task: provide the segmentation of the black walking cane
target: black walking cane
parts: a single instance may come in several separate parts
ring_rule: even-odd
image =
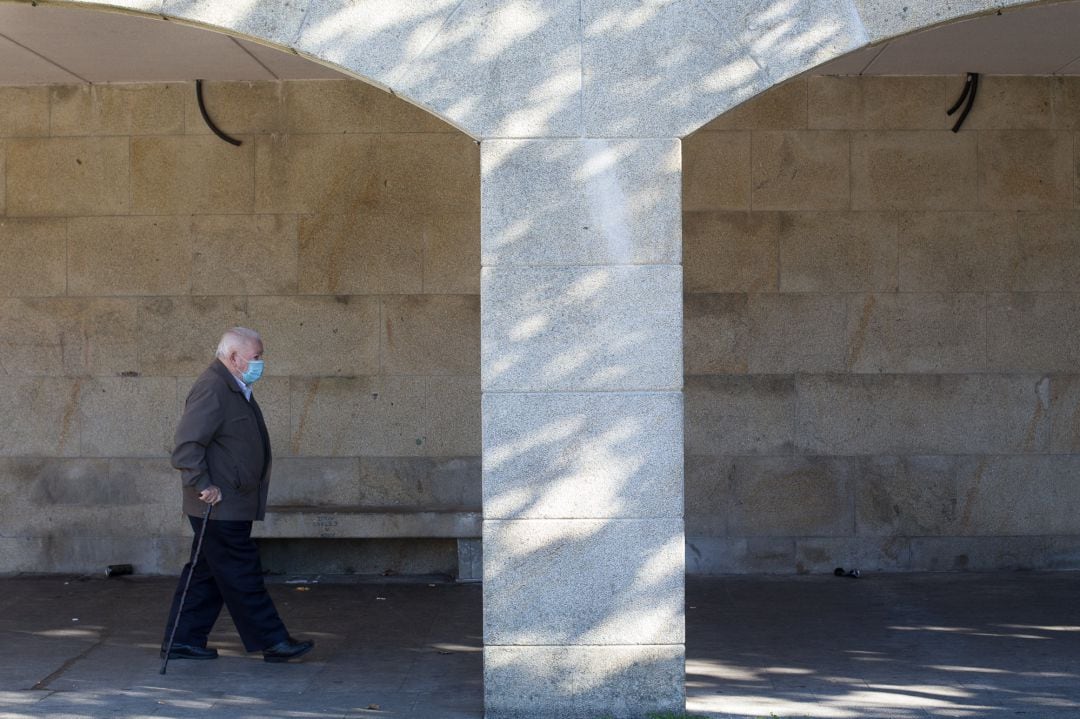
[[[162,675],[166,674],[166,669],[169,657],[183,608],[184,603],[195,567],[198,561],[207,525],[213,505],[208,503],[204,514],[190,568],[181,596],[172,628],[170,633],[160,671]]]

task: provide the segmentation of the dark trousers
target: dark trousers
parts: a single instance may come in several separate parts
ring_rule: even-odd
[[[250,536],[252,523],[248,521],[227,521],[210,519],[208,523],[200,555],[194,568],[190,560],[184,567],[174,596],[166,629],[165,644],[174,621],[185,582],[190,572],[192,577],[173,643],[203,647],[223,605],[228,609],[246,650],[250,652],[266,649],[286,639],[289,635],[265,587],[257,545]],[[193,557],[203,518],[189,516],[195,535],[192,546]]]

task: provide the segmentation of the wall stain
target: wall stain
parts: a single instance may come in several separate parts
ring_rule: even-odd
[[[1023,449],[1030,452],[1034,447],[1038,427],[1047,409],[1049,409],[1049,399],[1050,385],[1049,378],[1044,377],[1036,386],[1036,405],[1030,422],[1026,432],[1023,444]]]
[[[978,466],[965,495],[963,511],[960,523],[961,529],[967,529],[970,525],[974,503],[978,495],[988,462],[989,461],[983,458]]]
[[[312,383],[305,398],[303,408],[298,423],[297,431],[292,441],[292,453],[296,455],[300,454],[300,449],[305,429],[309,414],[318,391],[321,379],[316,378]]]
[[[868,328],[876,303],[876,295],[869,295],[865,301],[858,327],[852,339],[848,355],[847,367],[849,370],[859,361],[864,347],[865,339]]]
[[[58,452],[62,453],[70,432],[72,420],[78,407],[78,399],[81,391],[82,379],[76,379],[72,388],[61,422],[61,429],[58,441]]]
[[[1080,405],[1073,412],[1071,420],[1071,428],[1070,449],[1074,451],[1080,450]]]

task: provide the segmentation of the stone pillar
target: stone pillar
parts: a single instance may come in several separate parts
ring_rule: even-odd
[[[680,141],[656,138],[487,140],[482,143],[482,321],[485,701],[487,718],[637,716],[653,711],[682,711],[684,704],[684,595],[681,208]]]

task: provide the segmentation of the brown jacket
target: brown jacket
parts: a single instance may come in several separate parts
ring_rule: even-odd
[[[271,466],[271,447],[263,415],[253,396],[250,402],[246,400],[235,378],[219,360],[215,360],[195,382],[187,397],[184,411],[175,434],[175,448],[172,454],[172,465],[181,472],[184,513],[201,518],[207,505],[197,498],[199,493],[211,485],[219,486],[223,498],[214,508],[211,519],[248,521],[264,519]]]

